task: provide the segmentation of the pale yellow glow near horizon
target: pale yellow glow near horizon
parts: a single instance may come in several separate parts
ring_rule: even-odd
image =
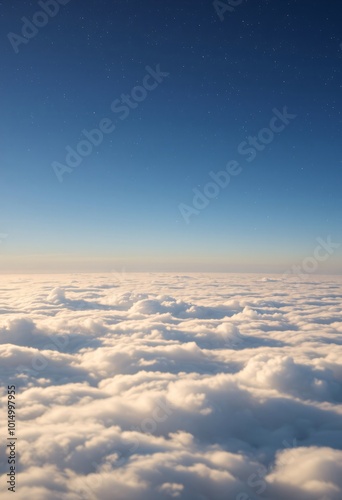
[[[223,255],[209,256],[170,255],[166,256],[145,254],[140,256],[92,256],[63,254],[36,255],[0,255],[0,274],[27,273],[52,273],[97,272],[106,273],[127,271],[128,272],[213,272],[283,274],[294,266],[302,264],[303,258],[299,257],[295,258],[283,257],[282,262],[277,261],[273,256],[256,255],[254,259],[246,255]],[[333,254],[327,261],[318,263],[316,272],[304,273],[308,275],[333,274],[338,275],[342,273],[341,257]]]

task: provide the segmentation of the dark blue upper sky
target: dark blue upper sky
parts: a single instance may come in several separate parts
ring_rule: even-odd
[[[0,232],[9,235],[0,241],[1,270],[26,271],[138,269],[252,271],[282,271],[314,252],[317,236],[342,242],[341,219],[341,182],[342,178],[341,121],[342,6],[337,0],[328,3],[305,0],[242,1],[221,20],[212,1],[139,0],[70,0],[52,17],[30,34],[26,19],[44,23],[44,17],[37,14],[48,1],[0,1],[1,23],[1,205]],[[66,162],[67,145],[76,150],[84,136],[82,131],[96,129],[105,117],[112,121],[116,130],[104,136],[103,141],[71,171]],[[258,150],[255,159],[238,151],[239,145],[269,127],[276,107],[281,113],[285,107],[295,117]],[[240,170],[227,187],[220,187],[203,209],[193,204],[196,188],[202,193],[211,179],[210,172],[224,171],[229,160],[237,160]],[[160,83],[149,76],[149,90],[133,89],[146,83],[147,67],[155,71],[158,65],[165,75]],[[338,271],[339,260],[332,258],[321,271]],[[68,168],[59,181],[52,165],[56,162]],[[110,108],[114,100],[126,110],[119,113]]]

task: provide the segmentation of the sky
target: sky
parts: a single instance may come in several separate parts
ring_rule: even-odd
[[[0,1],[1,53],[1,113],[0,272],[110,272],[114,270],[151,271],[205,271],[282,273],[315,253],[317,238],[330,239],[342,244],[341,222],[341,116],[342,8],[339,2],[279,1],[237,1],[234,8],[210,1],[171,0],[157,1],[70,0],[33,2],[15,0],[9,4]],[[341,273],[341,246],[314,270],[319,273]],[[91,137],[96,144],[84,143],[86,133],[101,126],[107,130]],[[67,147],[77,152],[77,148],[88,154],[67,162]],[[217,172],[229,185],[222,187],[212,181]],[[253,146],[246,144],[257,137]]]

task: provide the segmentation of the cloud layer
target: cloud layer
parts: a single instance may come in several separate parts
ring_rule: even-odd
[[[7,405],[7,385],[17,384],[17,450],[20,460],[20,471],[17,481],[16,499],[114,500],[254,500],[261,498],[268,500],[339,500],[342,496],[342,278],[320,277],[297,283],[271,276],[263,279],[256,275],[223,275],[117,274],[13,277],[1,279],[0,352],[1,406]],[[6,485],[7,461],[2,453],[0,464],[0,498],[13,498]],[[7,431],[2,426],[1,435],[6,436]]]

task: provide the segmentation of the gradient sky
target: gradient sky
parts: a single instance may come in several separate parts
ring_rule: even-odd
[[[342,243],[341,217],[342,143],[341,109],[342,9],[340,2],[282,1],[246,1],[220,19],[211,1],[176,0],[125,0],[70,0],[29,42],[20,44],[16,55],[6,34],[21,34],[24,16],[31,20],[40,7],[37,2],[16,0],[9,4],[0,1],[1,51],[1,207],[0,238],[0,272],[27,272],[141,270],[282,272],[313,254],[318,236]],[[51,166],[54,161],[65,163],[66,145],[75,148],[82,137],[82,129],[95,129],[103,118],[112,118],[117,128],[60,184]],[[210,179],[209,172],[223,170],[229,160],[238,160],[243,171],[186,225],[178,207],[180,203],[191,205],[195,188],[202,190]],[[250,163],[238,151],[238,145],[268,125],[275,109],[285,107],[297,117]],[[157,67],[170,74],[123,121],[111,109],[111,103],[142,83],[148,66]],[[341,273],[341,249],[319,267],[318,271]]]

